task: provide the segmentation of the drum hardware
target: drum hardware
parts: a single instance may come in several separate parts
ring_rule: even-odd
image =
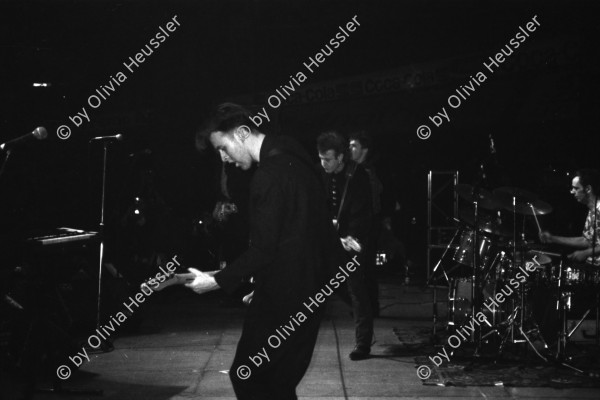
[[[497,324],[496,333],[500,335],[500,329],[506,329],[503,336],[499,347],[497,356],[501,357],[504,351],[505,346],[510,342],[510,344],[521,344],[525,343],[544,361],[548,360],[537,350],[530,337],[536,336],[542,343],[546,350],[548,346],[537,324],[533,318],[528,318],[527,321],[533,324],[534,327],[524,332],[526,308],[526,284],[520,284],[517,298],[511,299],[511,303],[514,310],[505,320],[507,321]],[[535,258],[532,260],[540,267]],[[522,256],[520,260],[524,261]],[[518,258],[513,256],[513,259]]]
[[[560,328],[558,334],[557,349],[555,357],[555,361],[561,365],[576,371],[576,372],[583,373],[583,371],[565,362],[568,358],[566,354],[566,348],[569,337],[567,323],[568,323],[567,314],[568,309],[571,307],[571,293],[563,290],[564,277],[563,270],[563,263],[562,259],[559,268],[559,273],[557,289],[557,310],[559,314]]]
[[[447,273],[442,265],[442,261],[445,257],[449,250],[452,246],[460,230],[457,228],[452,238],[449,242],[440,258],[433,269],[432,273],[427,283],[428,287],[432,282],[435,282],[434,278],[436,275],[437,270],[441,265],[441,270],[446,281],[449,286],[450,284],[450,280]],[[433,306],[432,321],[433,325],[432,332],[432,341],[434,344],[437,340],[437,315],[438,317],[437,308],[437,285],[433,283]]]
[[[591,306],[570,330],[566,325],[566,312],[571,310],[573,295],[578,287],[600,284],[600,273],[572,265],[566,268],[566,264],[554,262],[553,258],[561,255],[545,251],[546,247],[535,243],[526,236],[526,217],[532,217],[537,233],[543,232],[538,216],[552,213],[552,206],[539,199],[536,194],[519,188],[508,187],[496,189],[492,192],[469,185],[460,185],[455,189],[458,197],[473,203],[469,213],[463,209],[456,221],[461,223],[434,269],[434,273],[428,283],[440,278],[439,269],[443,270],[443,277],[448,283],[448,320],[447,329],[457,329],[483,311],[491,324],[489,328],[481,324],[469,337],[475,348],[474,356],[479,355],[483,343],[493,343],[496,356],[501,357],[509,346],[523,344],[545,362],[554,362],[577,371],[580,371],[566,362],[565,350],[569,339],[595,308]],[[556,331],[546,329],[543,337],[540,328],[551,327],[537,324],[532,306],[531,292],[540,287],[547,287],[557,291],[555,312],[561,324]],[[501,285],[507,284],[512,279],[521,280],[521,284],[515,289],[511,299],[499,305],[484,307],[481,300],[498,295]],[[462,266],[472,268],[468,277],[458,277],[451,275],[452,269],[444,268],[442,261],[448,257],[452,246],[455,250],[450,259],[456,263],[454,268]],[[433,334],[435,338],[437,326],[437,286],[434,286],[434,305]],[[551,352],[544,336],[557,338],[557,348]],[[511,220],[499,214],[502,209],[512,213],[512,226],[501,223]],[[596,300],[596,314],[600,316],[600,293]],[[485,210],[496,212],[502,218],[497,219]],[[523,276],[519,277],[519,273],[527,275],[527,282]]]
[[[528,337],[533,333],[537,333],[542,341],[545,349],[548,349],[548,346],[541,335],[540,331],[536,324],[536,327],[533,329],[526,332],[523,331],[522,327],[519,327],[520,332],[523,337],[524,337],[531,348],[536,354],[539,357],[546,362],[548,362],[547,358],[546,358],[541,354],[540,353],[535,346]]]
[[[479,279],[479,270],[481,259],[480,254],[484,249],[480,248],[479,225],[480,220],[479,207],[489,210],[499,210],[501,206],[496,197],[490,192],[478,186],[464,185],[456,185],[456,193],[463,199],[473,204],[473,224],[475,228],[472,234],[473,252],[469,255],[472,260],[471,266],[472,268],[471,296],[473,305],[471,317],[474,319],[477,314],[481,309],[481,301],[478,290],[481,286]],[[478,328],[472,332],[471,336],[475,343],[476,353],[480,352],[481,342],[481,330]]]
[[[453,260],[460,264],[471,267],[475,266],[474,261],[473,252],[475,248],[475,230],[464,230],[460,239],[460,244],[454,255]],[[479,244],[477,247],[477,251],[479,255],[479,259],[482,260],[482,265],[485,269],[489,261],[489,254],[491,246],[491,239],[488,237],[480,236]]]
[[[514,187],[500,187],[492,192],[504,209],[512,212],[513,222],[512,240],[509,244],[512,255],[512,266],[524,265],[528,262],[526,254],[529,249],[529,244],[525,238],[525,219],[523,219],[523,227],[519,241],[517,238],[517,215],[522,215],[524,216],[533,215],[539,231],[541,232],[541,227],[537,218],[538,213],[541,215],[550,213],[553,209],[550,205],[538,199],[536,194],[527,190]],[[509,337],[511,343],[528,343],[535,351],[539,355],[528,336],[528,333],[537,332],[544,343],[545,343],[539,331],[539,327],[535,323],[535,328],[526,332],[523,329],[525,321],[525,306],[526,300],[525,285],[521,285],[518,299],[518,306],[514,307],[514,312],[508,317],[507,321],[509,327],[503,339],[499,352],[501,354],[506,343]],[[537,260],[537,255],[530,256],[538,267],[536,269],[541,267],[542,263]],[[547,259],[540,260],[547,263],[552,260]],[[514,306],[517,304],[515,300],[512,300]],[[518,327],[518,330],[513,328]]]
[[[567,347],[569,339],[581,326],[584,321],[594,308],[595,312],[596,331],[594,337],[597,346],[599,337],[600,325],[600,293],[596,292],[595,300],[595,304],[590,306],[572,328],[568,328],[568,319],[567,312],[572,309],[572,297],[576,288],[581,287],[580,283],[585,283],[585,268],[580,268],[569,266],[563,269],[563,263],[562,259],[559,270],[559,274],[557,294],[557,310],[559,313],[560,329],[558,333],[558,338],[555,359],[562,365],[583,374],[585,372],[565,362],[570,358],[567,355]],[[597,281],[586,282],[597,286]]]
[[[480,286],[478,270],[479,270],[480,261],[479,251],[475,251],[475,249],[479,249],[479,237],[477,229],[473,231],[473,245],[474,250],[472,256],[473,262],[471,292],[471,296],[473,303],[471,318],[474,320],[481,307],[479,295],[477,290]],[[475,356],[481,351],[481,330],[477,326],[472,332],[471,337],[475,344]],[[479,218],[479,198],[473,200],[475,226],[478,226]],[[479,188],[475,187],[474,194],[479,195]]]
[[[458,185],[455,190],[459,197],[472,203],[470,211],[462,210],[457,221],[462,224],[446,248],[434,271],[438,269],[453,245],[456,249],[451,258],[457,267],[461,266],[473,268],[468,278],[451,276],[452,269],[442,268],[448,287],[448,320],[447,329],[458,329],[481,311],[491,323],[489,328],[483,324],[471,333],[470,340],[475,347],[474,356],[478,356],[484,343],[493,343],[495,356],[501,357],[511,345],[524,345],[523,349],[531,349],[541,359],[579,372],[583,372],[567,362],[566,350],[570,337],[583,326],[583,322],[595,308],[596,316],[596,341],[600,341],[600,292],[596,294],[595,305],[591,306],[573,326],[567,327],[567,312],[572,310],[574,297],[582,287],[597,287],[600,283],[600,270],[587,268],[554,261],[562,255],[546,251],[547,247],[533,242],[528,235],[527,217],[531,217],[538,235],[543,231],[538,216],[551,213],[553,209],[551,205],[539,199],[536,194],[523,189],[512,187],[498,188],[492,192],[470,185]],[[555,319],[535,321],[541,315],[536,313],[535,299],[544,303],[545,298],[530,297],[539,289],[556,293],[556,306],[544,312],[544,318],[550,313],[553,318],[557,317],[559,324],[553,329]],[[507,284],[510,280],[514,290],[504,303],[498,297],[501,285]],[[499,301],[493,305],[481,303],[490,293]],[[437,319],[436,294],[434,289],[434,336]],[[502,215],[500,209],[512,213],[512,219]],[[555,349],[550,349],[548,343],[554,344],[555,339],[557,344]],[[516,279],[521,281],[519,286],[514,285]],[[547,343],[544,337],[554,339]],[[508,296],[506,290],[502,289],[503,293]],[[492,215],[485,210],[492,210]]]

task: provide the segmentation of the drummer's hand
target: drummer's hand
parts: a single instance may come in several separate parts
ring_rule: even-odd
[[[553,237],[549,232],[545,231],[539,233],[539,237],[541,242],[545,244],[548,243],[552,243],[552,239]]]
[[[567,256],[568,259],[571,260],[579,262],[585,262],[588,257],[587,252],[586,254],[585,250],[578,250],[572,253]]]

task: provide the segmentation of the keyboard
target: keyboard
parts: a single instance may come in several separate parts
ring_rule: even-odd
[[[60,227],[46,235],[31,237],[26,240],[29,243],[45,246],[58,244],[62,244],[80,241],[87,241],[97,236],[98,232],[88,231],[64,227]]]

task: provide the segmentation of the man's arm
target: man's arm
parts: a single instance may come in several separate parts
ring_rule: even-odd
[[[285,205],[282,187],[278,177],[263,170],[256,173],[255,180],[251,194],[252,209],[250,211],[250,241],[249,248],[237,259],[223,270],[206,273],[190,271],[196,275],[196,279],[186,286],[200,294],[217,289],[222,288],[231,293],[248,277],[272,261],[277,248],[284,216],[283,210]]]
[[[255,274],[259,270],[272,262],[276,254],[284,221],[286,204],[282,180],[280,175],[263,169],[256,172],[251,193],[250,226],[250,239],[249,248],[237,259],[223,270],[214,275],[216,283],[228,292],[232,292],[242,283],[243,279]]]
[[[540,240],[544,243],[549,243],[561,245],[575,248],[580,249],[584,249],[591,248],[591,244],[586,238],[582,236],[578,237],[565,237],[561,236],[553,235],[546,231],[540,233]]]
[[[597,245],[595,248],[591,247],[582,250],[578,250],[572,253],[568,256],[569,259],[574,260],[580,262],[584,262],[590,257],[593,255],[596,257],[600,255],[600,245]]]

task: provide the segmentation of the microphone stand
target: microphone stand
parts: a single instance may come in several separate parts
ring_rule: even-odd
[[[6,155],[4,159],[4,161],[1,168],[0,169],[0,178],[4,172],[6,166],[8,162],[9,158],[11,154],[11,150],[7,150],[5,151]]]
[[[99,330],[101,326],[101,315],[102,275],[104,256],[104,244],[105,208],[106,186],[107,157],[109,140],[103,143],[103,164],[102,177],[101,200],[101,209],[99,226],[98,230],[100,239],[99,257],[98,278],[97,306],[96,327]],[[114,349],[113,345],[109,339],[104,339],[101,343],[100,348],[102,352],[108,352]]]

